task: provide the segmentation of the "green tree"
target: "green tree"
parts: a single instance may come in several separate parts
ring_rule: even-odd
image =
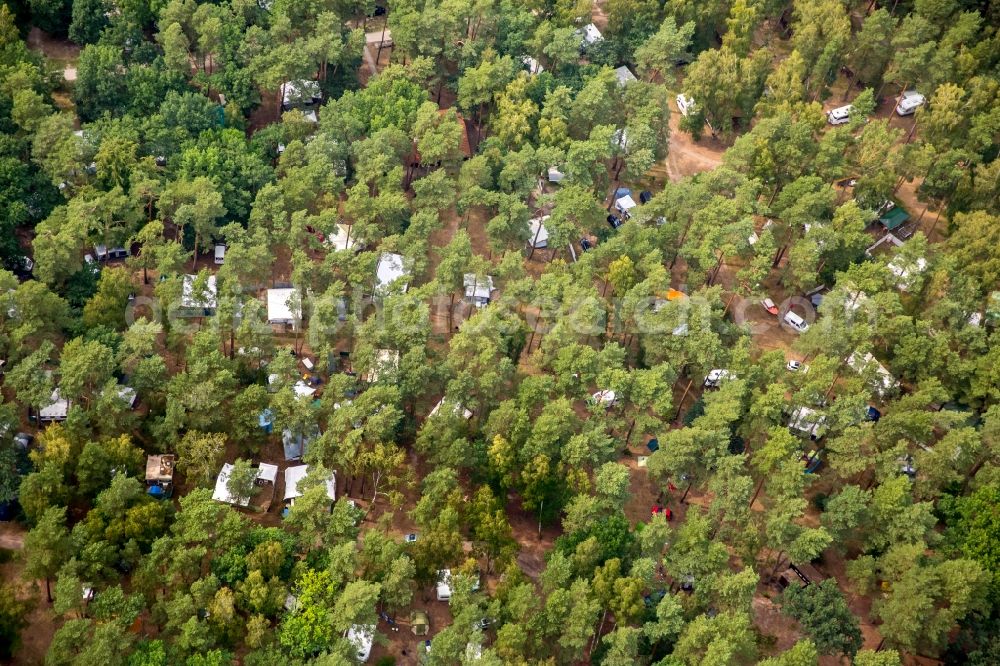
[[[799,622],[822,654],[844,654],[853,657],[862,645],[862,637],[858,620],[849,608],[843,595],[838,588],[835,580],[828,579],[816,584],[802,586],[791,584],[782,595],[782,611]]]
[[[183,472],[198,484],[209,484],[212,477],[218,470],[225,443],[225,437],[220,434],[188,431],[177,445],[178,457],[178,469]]]
[[[51,507],[42,514],[35,526],[25,537],[25,575],[31,580],[44,579],[47,599],[51,604],[52,598],[50,582],[71,554],[72,543],[65,525],[66,519],[66,507]]]

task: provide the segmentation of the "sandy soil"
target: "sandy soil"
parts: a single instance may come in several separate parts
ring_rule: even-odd
[[[672,181],[678,181],[687,176],[713,169],[722,163],[722,156],[726,148],[722,142],[708,135],[696,142],[689,134],[679,129],[679,123],[682,116],[676,106],[676,102],[671,100],[670,130],[671,130],[668,153],[665,162],[654,167],[650,175],[661,178],[665,177]]]
[[[32,27],[26,40],[29,48],[40,52],[51,60],[64,64],[75,63],[80,53],[80,47],[68,41],[54,37],[36,27]],[[73,69],[75,79],[75,65]]]
[[[11,553],[10,559],[0,564],[0,581],[15,586],[17,598],[30,601],[31,607],[27,618],[29,629],[22,632],[21,645],[11,664],[20,665],[39,665],[43,663],[45,654],[57,627],[58,621],[49,604],[45,601],[44,582],[22,580],[23,563],[21,556],[26,528],[17,523],[3,521],[0,525],[0,548]]]

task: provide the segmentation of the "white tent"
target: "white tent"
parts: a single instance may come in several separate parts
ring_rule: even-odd
[[[529,74],[534,75],[538,74],[544,71],[544,67],[534,58],[526,55],[521,60],[524,66],[527,67]]]
[[[826,417],[807,407],[799,407],[793,412],[788,425],[789,428],[798,434],[807,435],[814,439],[821,436]]]
[[[134,407],[137,399],[137,393],[134,388],[127,386],[123,386],[119,385],[117,389],[117,395],[130,409]]]
[[[367,382],[372,383],[376,382],[388,373],[394,373],[398,370],[400,357],[400,353],[398,350],[380,349],[376,351],[375,361],[373,366],[363,379]]]
[[[336,250],[341,251],[352,249],[358,241],[353,237],[350,225],[336,224],[336,233],[327,237],[327,244]]]
[[[428,417],[432,417],[436,415],[447,402],[452,412],[456,415],[461,415],[466,421],[474,416],[472,411],[464,407],[461,403],[457,402],[447,401],[447,397],[442,397],[428,415]]]
[[[893,275],[897,277],[897,288],[904,291],[910,289],[914,284],[918,275],[922,274],[926,270],[928,263],[923,257],[917,257],[914,261],[910,262],[898,256],[892,259],[887,265],[887,267]]]
[[[285,483],[284,494],[284,499],[287,501],[300,497],[303,493],[299,488],[300,482],[307,476],[309,465],[297,465],[285,469],[284,476]],[[331,501],[336,499],[335,493],[336,487],[335,473],[331,472],[330,476],[326,482],[327,495]]]
[[[592,22],[583,27],[582,32],[582,41],[581,46],[592,45],[603,39],[603,36],[599,29]]]
[[[539,218],[534,218],[529,221],[529,238],[528,242],[529,246],[537,248],[547,248],[549,234],[544,225],[544,221],[550,218],[546,215]]]
[[[293,386],[293,391],[297,397],[311,397],[317,390],[301,380],[298,380]]]
[[[637,78],[631,70],[626,66],[622,66],[615,69],[615,74],[619,84],[619,85],[624,86],[637,80]]]
[[[301,301],[298,290],[294,288],[267,289],[267,304],[268,322],[272,324],[294,324],[301,316]]]
[[[874,387],[877,393],[881,396],[897,387],[899,383],[895,378],[870,352],[862,356],[855,352],[848,358],[848,365],[853,369],[860,374],[865,373],[872,366],[877,377],[877,382]]]
[[[401,255],[392,253],[383,253],[380,258],[376,270],[376,291],[384,291],[388,289],[390,285],[398,280],[402,280],[402,291],[406,292],[408,288],[408,284],[403,279],[406,273],[404,266],[404,259]]]
[[[208,276],[205,282],[205,288],[203,292],[199,293],[194,293],[194,285],[199,276],[188,274],[183,277],[181,301],[181,306],[185,308],[192,308],[206,310],[215,310],[217,303],[217,297],[216,276],[212,275]]]
[[[559,170],[557,166],[553,166],[548,168],[547,175],[548,181],[554,183],[559,183],[565,178],[565,174]]]
[[[322,100],[322,94],[319,82],[314,80],[295,80],[286,82],[282,86],[282,106],[287,109],[296,105],[309,105],[317,103]]]
[[[638,206],[631,196],[632,195],[625,195],[625,196],[618,198],[615,203],[615,207],[622,213],[628,214],[630,210]]]
[[[234,466],[229,463],[224,463],[219,473],[212,496],[214,500],[243,507],[248,506],[250,498],[234,498],[229,491],[228,484]],[[262,463],[258,465],[257,482],[268,482],[273,484],[277,477],[278,466]]]

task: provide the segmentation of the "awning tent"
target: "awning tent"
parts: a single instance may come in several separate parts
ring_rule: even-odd
[[[892,231],[903,225],[910,217],[908,213],[899,206],[895,206],[880,217],[879,221],[887,230]]]

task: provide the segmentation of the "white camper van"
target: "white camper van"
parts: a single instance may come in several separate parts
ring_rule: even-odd
[[[807,331],[810,325],[800,316],[792,311],[787,311],[783,318],[783,322],[791,327],[800,333]]]
[[[915,112],[917,108],[924,104],[925,100],[923,95],[916,91],[911,90],[903,92],[899,102],[896,107],[896,113],[900,116],[904,116],[911,115]]]
[[[853,109],[853,105],[847,105],[833,109],[827,113],[828,121],[831,125],[837,125],[847,123],[850,118],[850,114]]]

